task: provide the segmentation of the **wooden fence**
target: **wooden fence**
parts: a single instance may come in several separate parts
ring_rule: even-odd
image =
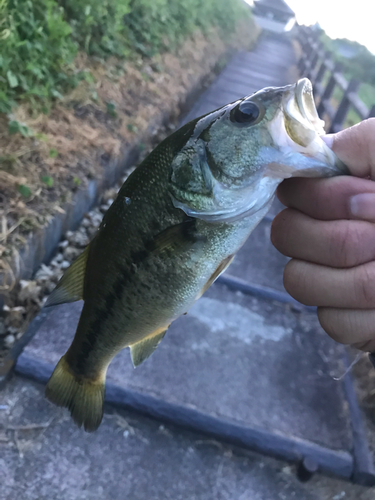
[[[310,79],[313,85],[315,99],[318,104],[317,109],[320,116],[325,120],[327,116],[329,120],[329,133],[337,132],[343,128],[348,112],[352,107],[359,116],[361,120],[371,117],[375,117],[375,104],[369,109],[358,96],[357,92],[362,82],[357,79],[352,79],[349,83],[341,73],[342,69],[341,64],[333,62],[333,55],[324,48],[318,37],[318,34],[308,27],[299,27],[296,38],[302,49],[302,54],[298,63],[298,67],[301,75]],[[331,99],[337,86],[343,93],[343,97],[336,107],[332,104]],[[329,76],[325,87],[322,82],[327,77],[327,71]]]

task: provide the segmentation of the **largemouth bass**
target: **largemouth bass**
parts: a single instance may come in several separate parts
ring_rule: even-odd
[[[97,429],[102,419],[106,370],[113,357],[123,348],[129,347],[134,366],[140,365],[155,350],[173,321],[188,310],[228,266],[236,253],[269,209],[278,185],[283,179],[293,176],[319,177],[346,173],[346,168],[321,139],[324,130],[315,108],[310,80],[302,79],[296,84],[278,88],[266,88],[188,123],[161,142],[127,179],[105,216],[94,239],[66,272],[47,301],[47,306],[83,299],[84,305],[73,342],[56,367],[46,387],[46,397],[55,404],[67,407],[76,423],[89,431]]]

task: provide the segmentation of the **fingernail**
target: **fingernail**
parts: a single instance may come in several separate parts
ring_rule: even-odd
[[[326,144],[330,149],[332,149],[333,141],[333,134],[329,134],[327,135],[321,136],[321,138]]]
[[[351,197],[349,201],[349,205],[351,214],[355,218],[372,221],[375,221],[375,194],[371,193],[363,193]]]

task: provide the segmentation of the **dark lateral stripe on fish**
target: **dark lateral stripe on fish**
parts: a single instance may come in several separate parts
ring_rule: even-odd
[[[135,265],[127,265],[119,269],[118,273],[118,277],[114,284],[111,291],[107,295],[105,299],[105,305],[103,309],[98,310],[94,321],[91,325],[88,333],[85,339],[82,343],[79,357],[76,358],[75,368],[78,374],[84,373],[85,365],[90,353],[94,347],[99,336],[102,325],[109,317],[115,304],[116,300],[121,300],[124,289],[127,283],[129,283],[136,273],[136,266],[141,263],[144,262],[150,253],[151,252],[143,249],[142,250],[130,252],[131,263]],[[150,291],[151,287],[146,283],[142,283],[140,284]],[[148,242],[145,246],[151,247],[152,242]]]
[[[131,252],[130,256],[131,262],[134,266],[128,263],[118,271],[118,277],[111,290],[105,298],[105,305],[103,309],[98,310],[96,317],[90,327],[87,335],[81,346],[81,351],[79,356],[76,360],[75,367],[78,373],[83,373],[86,362],[92,349],[94,348],[103,324],[109,317],[115,304],[116,300],[120,301],[125,287],[129,283],[136,273],[136,266],[141,263],[145,264],[147,258],[151,252],[159,249],[155,242],[156,237],[144,243],[145,249]],[[187,216],[184,221],[178,225],[182,238],[189,242],[194,243],[199,240],[199,235],[196,234],[196,220]],[[173,230],[176,226],[172,226],[158,235],[158,237],[169,230]],[[149,285],[145,283],[140,283],[140,285],[150,289]],[[168,251],[172,256],[172,250]]]
[[[100,330],[103,323],[107,320],[111,313],[116,300],[120,300],[124,287],[131,279],[136,272],[134,268],[130,267],[126,271],[125,268],[119,270],[119,275],[111,291],[107,295],[105,299],[105,305],[103,309],[98,310],[94,321],[90,326],[88,333],[83,342],[80,350],[80,354],[76,359],[75,369],[76,369],[78,373],[84,373],[85,364],[92,350],[95,346],[97,340],[100,335]]]

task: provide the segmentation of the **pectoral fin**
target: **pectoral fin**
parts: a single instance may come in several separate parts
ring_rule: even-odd
[[[138,366],[152,354],[155,350],[165,335],[167,331],[168,327],[166,328],[162,328],[157,330],[150,335],[144,339],[131,345],[130,344],[131,356],[134,367]]]
[[[198,233],[196,229],[196,219],[188,219],[181,223],[163,230],[162,232],[155,236],[150,246],[150,251],[161,253],[165,251],[184,252],[192,248],[196,250],[203,248],[206,238]]]
[[[51,294],[48,298],[45,304],[45,307],[76,301],[84,298],[84,279],[89,248],[88,245],[83,252],[66,271]]]

